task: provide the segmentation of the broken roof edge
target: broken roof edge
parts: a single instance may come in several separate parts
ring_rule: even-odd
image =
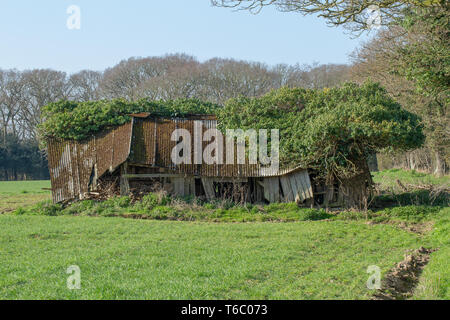
[[[181,119],[185,118],[186,119],[190,119],[209,120],[217,120],[217,116],[213,114],[189,114],[171,115],[173,116],[167,115],[161,115],[157,113],[145,112],[140,112],[142,113],[137,113],[129,114],[127,115],[136,118],[155,118],[172,119],[176,118]]]

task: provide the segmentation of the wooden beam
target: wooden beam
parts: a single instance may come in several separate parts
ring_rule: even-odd
[[[215,198],[215,194],[213,184],[213,180],[210,178],[201,178],[202,183],[204,188],[207,199],[209,201]]]
[[[130,192],[129,181],[127,177],[126,178],[128,165],[125,161],[123,164],[121,168],[120,187],[120,192],[121,196],[128,196]]]
[[[180,178],[185,177],[185,175],[179,174],[170,174],[160,173],[157,173],[153,174],[124,174],[123,176],[124,178],[133,179],[142,179],[161,178],[168,178],[166,177],[173,178]]]
[[[184,179],[180,177],[178,177],[173,179],[172,178],[174,189],[174,195],[177,196],[185,196],[185,188]]]
[[[284,201],[287,202],[292,202],[295,200],[294,193],[293,191],[288,177],[284,176],[280,176],[280,180],[284,196]]]
[[[268,201],[272,203],[275,202],[279,202],[280,198],[279,189],[279,178],[277,177],[267,177],[265,178],[264,179],[264,196]]]
[[[228,177],[212,177],[213,181],[218,183],[222,182],[239,183],[248,182],[248,178],[244,178],[238,177],[240,178]]]

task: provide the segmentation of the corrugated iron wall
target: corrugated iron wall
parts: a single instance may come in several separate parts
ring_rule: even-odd
[[[290,171],[290,169],[279,170],[267,170],[257,164],[249,164],[249,160],[246,156],[246,164],[194,164],[194,131],[195,121],[202,122],[202,127],[201,138],[206,130],[217,128],[217,121],[214,119],[190,119],[176,118],[172,119],[150,118],[134,118],[133,140],[131,148],[130,161],[135,164],[144,164],[149,166],[162,167],[174,170],[174,172],[195,175],[213,177],[252,177],[273,176],[282,174]],[[190,134],[192,138],[191,145],[191,156],[192,164],[187,164],[175,165],[171,157],[173,148],[176,146],[177,142],[171,140],[172,134],[175,129],[186,129]],[[211,142],[205,141],[202,144],[202,151]],[[235,142],[234,148],[235,148],[234,154],[237,158],[237,145]],[[223,145],[226,146],[225,137],[223,137]],[[224,154],[224,161],[227,159]]]
[[[109,170],[113,170],[127,159],[129,154],[132,130],[132,122],[130,122],[104,133],[99,134],[83,142],[71,141],[67,141],[52,139],[48,141],[48,158],[52,189],[53,202],[60,202],[66,200],[78,198],[82,198],[85,193],[89,191],[89,186],[95,176],[99,177]]]

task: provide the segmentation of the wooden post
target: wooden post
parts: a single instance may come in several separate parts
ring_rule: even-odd
[[[271,203],[275,202],[279,202],[280,198],[279,189],[279,178],[277,177],[266,177],[268,178],[264,178],[264,197]]]
[[[185,189],[184,178],[181,177],[177,177],[173,179],[174,193],[175,196],[179,196],[181,197],[185,196]]]
[[[125,176],[127,173],[128,165],[126,161],[121,167],[120,187],[120,192],[121,196],[128,196],[130,192],[129,181],[129,179]]]
[[[201,178],[202,183],[204,188],[207,200],[209,201],[215,198],[215,194],[213,184],[213,179],[209,178]]]
[[[295,200],[294,193],[291,186],[289,179],[287,176],[280,176],[280,180],[284,196],[284,201],[287,202],[292,202]]]

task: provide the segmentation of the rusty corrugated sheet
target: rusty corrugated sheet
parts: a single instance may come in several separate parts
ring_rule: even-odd
[[[66,141],[55,139],[48,140],[48,158],[50,175],[52,187],[52,196],[54,202],[60,202],[66,200],[77,198],[82,198],[85,193],[89,191],[90,183],[94,176],[100,177],[109,170],[113,170],[127,159],[130,151],[130,146],[133,123],[130,122],[104,133],[99,134],[85,141],[80,142],[74,141]]]
[[[208,129],[217,129],[217,121],[213,116],[205,117],[199,117],[192,116],[189,118],[157,118],[153,117],[141,118],[143,117],[135,118],[130,160],[134,164],[141,164],[149,166],[160,167],[173,170],[174,172],[192,175],[215,177],[219,176],[226,177],[257,177],[281,175],[294,169],[294,168],[283,169],[270,171],[257,164],[250,164],[247,156],[245,164],[194,164],[195,141],[194,132],[195,121],[202,122],[202,128],[201,137]],[[191,145],[191,156],[192,164],[183,164],[176,166],[172,161],[172,151],[177,142],[171,140],[172,134],[175,129],[186,129],[190,134],[192,138]],[[202,151],[211,142],[203,140],[201,148]],[[237,157],[237,147],[235,142],[234,148],[235,160]],[[226,146],[225,137],[223,137],[222,145]],[[224,156],[224,162],[227,158]]]
[[[88,191],[94,177],[100,177],[108,171],[113,171],[128,159],[134,164],[168,169],[175,173],[179,173],[209,177],[264,177],[281,175],[296,169],[292,168],[275,171],[268,171],[259,165],[248,163],[248,156],[245,164],[194,164],[194,129],[195,121],[202,121],[202,137],[205,130],[217,128],[217,121],[214,116],[206,115],[191,115],[181,118],[172,118],[152,117],[145,113],[134,115],[131,121],[125,124],[98,134],[83,142],[71,141],[63,141],[55,139],[48,141],[49,166],[52,185],[53,202],[59,202],[70,199],[81,198]],[[177,142],[171,140],[174,129],[186,129],[191,135],[191,154],[192,164],[183,164],[176,166],[172,161],[172,151]],[[205,141],[202,144],[201,153],[210,142]],[[237,157],[237,147],[235,142],[235,157]],[[223,137],[223,145],[226,146],[225,137]]]

